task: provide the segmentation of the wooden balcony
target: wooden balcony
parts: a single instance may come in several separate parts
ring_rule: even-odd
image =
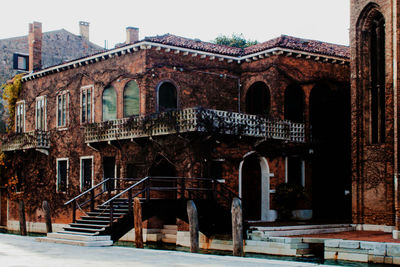
[[[261,116],[224,111],[199,108],[188,108],[186,109],[166,112],[143,116],[137,116],[87,125],[85,132],[85,142],[90,143],[119,140],[138,138],[142,137],[157,136],[181,133],[198,132],[223,134],[271,139],[302,143],[305,143],[305,128],[303,123],[294,123],[284,120],[269,120]]]
[[[50,135],[48,131],[29,131],[31,132],[19,133],[8,137],[8,140],[3,141],[1,148],[3,152],[10,151],[23,150],[32,149],[36,149],[47,154],[46,152],[50,147]]]

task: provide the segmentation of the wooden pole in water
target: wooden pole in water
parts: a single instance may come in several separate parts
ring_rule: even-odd
[[[244,256],[243,249],[243,228],[242,215],[242,211],[241,200],[237,198],[234,198],[232,204],[231,210],[232,216],[232,228],[233,250],[233,256]]]
[[[199,227],[197,209],[195,204],[193,200],[189,200],[187,203],[187,212],[189,221],[190,239],[190,251],[193,253],[197,253],[199,249]]]
[[[19,215],[20,229],[20,233],[22,236],[26,236],[27,234],[26,226],[25,211],[24,201],[22,200],[20,200],[19,205]]]
[[[50,210],[47,200],[43,201],[42,207],[44,212],[45,218],[46,227],[47,233],[51,233],[52,232],[52,228],[51,217]]]
[[[138,197],[135,197],[134,200],[134,218],[135,238],[135,242],[136,248],[144,248],[143,242],[142,219],[142,212],[141,205],[140,201]]]

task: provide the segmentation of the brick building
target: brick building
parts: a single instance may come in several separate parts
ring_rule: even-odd
[[[387,226],[385,230],[392,230],[395,226],[394,237],[398,237],[400,217],[398,183],[398,107],[399,103],[398,94],[399,83],[398,76],[398,52],[399,38],[398,34],[399,24],[399,1],[351,1],[351,73],[352,133],[352,160],[353,221],[358,224]]]
[[[286,36],[281,37],[243,49],[228,47],[167,34],[138,40],[137,28],[128,28],[126,44],[114,49],[33,72],[23,77],[23,88],[17,103],[16,134],[9,137],[2,146],[13,165],[11,169],[21,182],[20,195],[27,199],[29,227],[43,232],[43,215],[40,207],[43,200],[50,200],[56,224],[70,223],[72,209],[64,207],[63,203],[107,178],[125,178],[153,176],[174,177],[186,177],[183,183],[157,181],[156,187],[177,187],[184,191],[196,177],[210,178],[242,197],[245,221],[273,221],[277,219],[276,204],[272,201],[277,185],[287,182],[303,186],[307,196],[298,203],[292,216],[301,220],[344,221],[351,219],[351,206],[349,102],[349,47]],[[17,229],[18,214],[15,201],[7,200],[7,210],[2,209],[1,220],[10,229]],[[156,214],[148,222],[147,228],[159,228],[170,219]],[[127,186],[117,179],[113,179],[112,188]],[[173,194],[175,198],[190,198],[187,192]],[[171,192],[161,192],[158,197],[168,197]]]
[[[80,35],[73,34],[64,29],[46,32],[43,33],[42,40],[42,67],[45,68],[56,65],[78,58],[99,52],[104,50],[103,48],[89,41],[89,23],[81,21],[79,23],[80,31]],[[4,39],[0,39],[0,84],[3,84],[17,73],[24,72],[29,70],[29,54],[28,35],[15,37]],[[3,107],[1,103],[0,110],[2,116],[3,114]],[[4,127],[0,124],[0,130],[4,131]],[[40,23],[36,23],[37,25],[41,25]]]

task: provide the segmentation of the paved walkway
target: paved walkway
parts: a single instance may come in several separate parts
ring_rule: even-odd
[[[316,266],[319,264],[272,260],[226,256],[222,256],[195,254],[182,252],[118,247],[93,248],[87,247],[80,247],[60,244],[40,243],[35,241],[33,237],[23,237],[14,235],[0,234],[0,266],[4,267],[19,266],[17,267],[32,266],[49,266],[53,267],[76,266],[97,266],[95,267],[110,266],[114,267],[123,266],[139,266],[143,267],[154,266],[174,266],[178,267],[193,266],[209,267],[228,266],[232,267],[236,266],[240,267],[253,266]]]

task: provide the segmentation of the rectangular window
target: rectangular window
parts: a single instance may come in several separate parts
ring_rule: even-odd
[[[57,96],[57,127],[66,127],[68,122],[69,116],[69,94],[66,90],[65,92],[63,92]]]
[[[62,159],[57,159],[57,192],[66,192],[68,183],[68,159],[66,158],[60,158]]]
[[[46,118],[47,114],[46,109],[46,96],[41,96],[36,98],[36,130],[40,130],[45,131],[47,130],[47,125]]]
[[[223,161],[219,160],[214,160],[210,162],[210,166],[209,173],[210,177],[208,178],[217,179],[222,179],[223,175]]]
[[[300,185],[304,187],[305,185],[305,168],[304,160],[303,160],[299,157],[287,157],[285,162],[286,168],[286,182],[292,184]]]
[[[81,190],[82,191],[84,191],[92,187],[93,171],[93,156],[88,156],[86,157],[81,157],[80,160],[81,167],[80,170]]]
[[[15,119],[16,117],[15,125],[15,129],[17,133],[23,133],[25,130],[25,103],[24,101],[20,101],[16,103],[16,112]]]
[[[81,123],[92,123],[93,121],[93,113],[92,109],[93,101],[93,86],[86,86],[81,88]]]

